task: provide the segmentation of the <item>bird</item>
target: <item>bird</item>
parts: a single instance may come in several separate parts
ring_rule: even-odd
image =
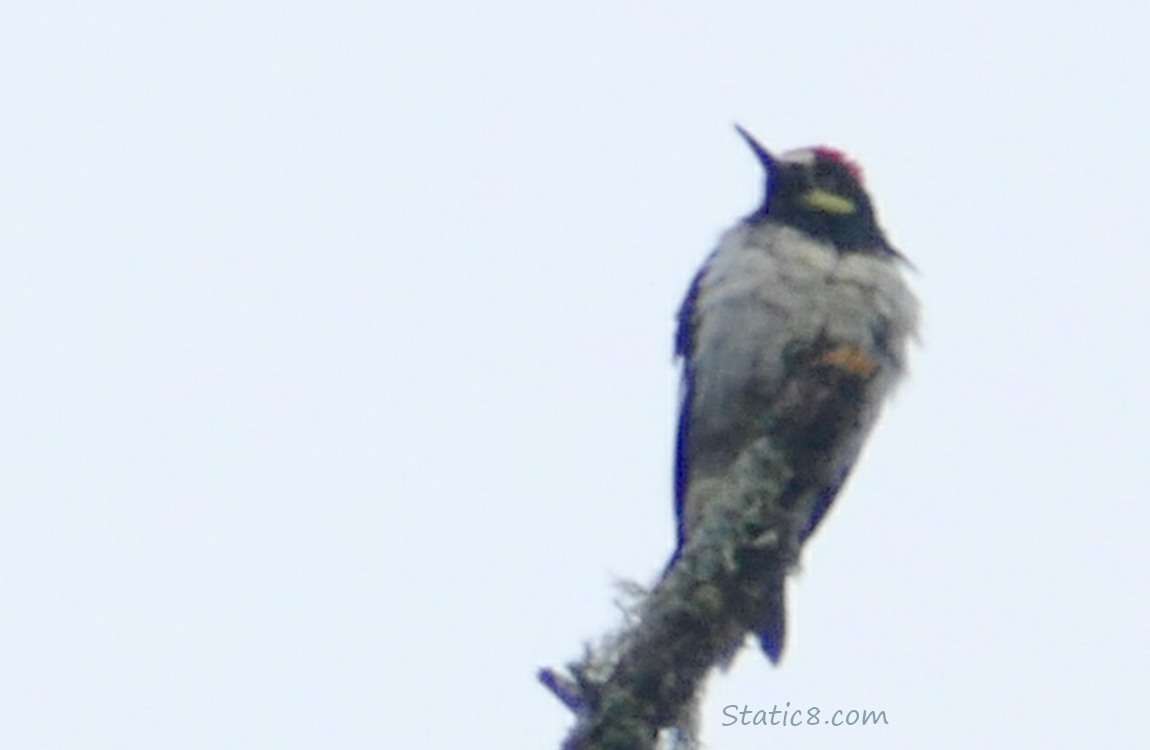
[[[785,578],[797,563],[799,550],[820,524],[842,488],[882,408],[907,369],[908,344],[916,338],[920,305],[905,277],[912,267],[880,228],[860,167],[840,150],[824,146],[801,148],[774,155],[741,126],[735,126],[766,172],[762,204],[726,231],[693,279],[678,313],[674,349],[681,371],[674,476],[677,545],[667,569],[669,574],[706,517],[707,503],[731,484],[748,454],[764,437],[784,452],[793,472],[778,500],[782,561],[774,561],[762,606],[747,625],[772,663],[779,663],[786,639]]]

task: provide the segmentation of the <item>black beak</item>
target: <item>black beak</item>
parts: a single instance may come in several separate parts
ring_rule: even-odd
[[[773,173],[775,164],[775,159],[751,134],[739,125],[735,123],[734,127],[747,143],[758,158],[768,176]]]

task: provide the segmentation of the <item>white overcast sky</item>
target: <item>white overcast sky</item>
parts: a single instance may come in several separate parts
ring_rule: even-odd
[[[582,643],[616,624],[614,580],[651,580],[673,546],[670,474],[677,377],[671,358],[672,317],[693,273],[724,228],[759,201],[759,166],[730,126],[739,121],[775,149],[830,142],[862,162],[890,237],[914,263],[926,322],[912,370],[790,587],[790,647],[776,670],[754,649],[710,681],[702,731],[709,748],[1137,747],[1150,737],[1148,444],[1150,8],[1145,2],[537,2],[67,2],[10,0],[0,14],[0,748],[24,750],[558,747],[571,719],[532,674],[578,656]],[[723,728],[723,705],[782,706],[886,710],[888,727]]]

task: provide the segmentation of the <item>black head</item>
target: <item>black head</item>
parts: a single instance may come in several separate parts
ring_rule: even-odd
[[[827,147],[806,148],[787,152],[777,157],[771,154],[746,131],[737,125],[737,129],[756,154],[766,171],[766,187],[763,205],[746,219],[752,223],[772,221],[796,228],[818,239],[832,242],[841,252],[858,252],[899,256],[886,239],[876,220],[871,202],[863,186],[861,169],[841,152]]]

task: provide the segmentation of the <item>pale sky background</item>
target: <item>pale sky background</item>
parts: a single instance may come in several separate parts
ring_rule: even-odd
[[[1147,406],[1150,177],[1150,6],[1143,2],[547,2],[12,2],[0,9],[0,747],[18,750],[557,748],[572,718],[533,678],[538,666],[563,664],[616,622],[613,581],[654,577],[672,549],[671,456],[678,376],[670,357],[674,313],[691,277],[721,231],[759,202],[760,168],[730,125],[739,121],[775,150],[825,142],[844,148],[863,164],[890,237],[914,263],[926,321],[912,376],[885,415],[851,483],[810,545],[790,590],[790,646],[777,670],[753,649],[709,683],[702,734],[709,748],[1145,747],[1150,688]],[[759,707],[886,710],[888,727],[721,727],[723,705]]]

